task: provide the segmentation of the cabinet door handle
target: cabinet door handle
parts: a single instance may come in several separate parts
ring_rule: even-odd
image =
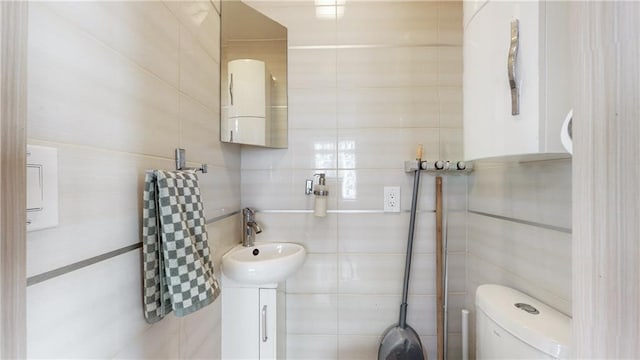
[[[230,105],[233,106],[234,104],[233,86],[234,81],[233,78],[233,73],[230,73],[229,91],[230,97]]]
[[[511,37],[508,58],[508,75],[511,95],[512,115],[519,115],[519,91],[516,76],[517,57],[519,45],[519,19],[515,19],[511,21]]]
[[[267,342],[268,338],[267,331],[267,305],[264,305],[262,309],[261,316],[262,314],[262,342]]]

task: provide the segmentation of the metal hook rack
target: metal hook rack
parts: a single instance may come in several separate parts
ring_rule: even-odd
[[[188,170],[201,171],[203,174],[208,172],[208,165],[206,164],[202,164],[201,167],[197,168],[192,168],[186,167],[186,150],[181,148],[176,148],[175,154],[176,164],[176,170],[181,170],[183,171]]]
[[[420,160],[412,160],[410,161],[405,161],[404,166],[405,172],[413,172],[419,169],[431,173],[445,173],[453,175],[461,175],[470,173],[473,169],[473,164],[462,161],[439,160],[431,162]]]

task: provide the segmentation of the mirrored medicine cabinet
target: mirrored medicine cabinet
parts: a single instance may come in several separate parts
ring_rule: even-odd
[[[287,28],[269,18],[250,6],[238,0],[222,0],[221,5],[221,112],[220,134],[222,142],[235,143],[273,148],[287,148],[288,134],[287,67]]]

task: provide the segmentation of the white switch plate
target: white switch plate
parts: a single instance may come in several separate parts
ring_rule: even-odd
[[[27,227],[27,231],[32,231],[55,227],[58,225],[58,182],[57,149],[50,147],[27,145],[27,211],[26,215]]]
[[[384,186],[384,212],[400,212],[400,186]]]

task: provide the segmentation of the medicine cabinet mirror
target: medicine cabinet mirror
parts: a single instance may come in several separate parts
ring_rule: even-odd
[[[288,132],[287,75],[287,28],[242,2],[237,0],[222,0],[221,5],[221,122],[220,130],[221,141],[274,148],[287,148]]]

